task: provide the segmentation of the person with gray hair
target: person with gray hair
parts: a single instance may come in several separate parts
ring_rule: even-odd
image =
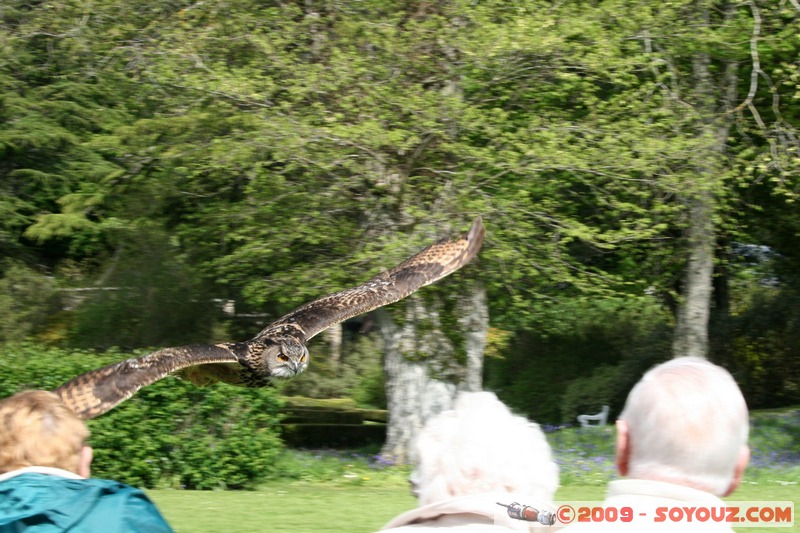
[[[462,392],[456,399],[453,409],[443,412],[429,420],[415,441],[416,467],[411,476],[412,489],[420,506],[398,516],[384,526],[383,531],[402,532],[420,532],[442,528],[475,532],[529,531],[531,527],[546,523],[553,509],[551,503],[558,485],[558,468],[552,457],[551,450],[539,426],[520,416],[515,415],[491,392]]]
[[[599,530],[643,530],[644,524],[651,528],[657,524],[659,515],[656,510],[690,506],[709,508],[726,506],[720,497],[728,496],[738,487],[750,456],[748,441],[749,423],[746,402],[738,386],[728,371],[702,358],[680,356],[650,369],[630,392],[623,410],[616,423],[616,463],[618,472],[626,478],[610,482],[604,508],[630,508],[635,519],[628,523],[602,524],[583,523],[569,526],[564,531]],[[733,531],[729,524],[712,520],[691,523],[665,519],[662,526],[683,530],[690,526],[692,531]]]

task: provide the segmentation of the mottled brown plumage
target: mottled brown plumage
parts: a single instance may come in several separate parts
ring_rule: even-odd
[[[484,228],[479,216],[467,234],[456,240],[443,240],[429,246],[397,266],[374,277],[359,286],[322,297],[303,305],[272,323],[249,341],[167,348],[139,357],[125,360],[81,375],[64,384],[55,391],[74,411],[84,418],[92,418],[103,414],[130,397],[141,388],[174,373],[200,386],[221,382],[244,387],[261,387],[269,385],[273,380],[290,378],[304,371],[309,363],[306,342],[322,331],[337,323],[404,298],[420,288],[435,282],[464,266],[477,254],[483,242]]]

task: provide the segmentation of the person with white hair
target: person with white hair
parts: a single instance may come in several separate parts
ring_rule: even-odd
[[[668,510],[686,507],[710,509],[726,507],[720,497],[728,496],[738,487],[750,456],[748,441],[749,423],[746,402],[738,386],[728,371],[702,358],[678,357],[650,369],[630,392],[624,408],[617,421],[616,464],[618,472],[626,478],[610,482],[603,506],[607,509],[630,509],[634,519],[627,523],[586,523],[571,525],[564,530],[569,532],[600,529],[627,530],[645,530],[659,525],[677,530],[732,531],[730,524],[715,520],[689,521],[682,515],[667,515]]]
[[[553,510],[551,503],[558,485],[558,467],[552,458],[551,449],[538,425],[512,413],[492,392],[462,392],[456,399],[453,409],[443,412],[429,420],[415,441],[416,466],[411,476],[412,489],[420,506],[398,516],[384,526],[383,531],[402,532],[421,532],[441,528],[474,532],[527,531],[539,524],[549,524],[548,519]]]

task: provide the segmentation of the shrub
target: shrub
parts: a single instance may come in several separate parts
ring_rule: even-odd
[[[45,324],[48,315],[54,311],[55,297],[55,288],[52,279],[42,275],[19,263],[14,263],[4,270],[3,275],[0,279],[0,342],[11,341],[18,341],[27,337]]]
[[[630,300],[587,303],[583,307],[567,303],[559,318],[562,327],[552,332],[542,330],[519,332],[502,357],[488,358],[485,365],[485,379],[486,387],[497,392],[499,397],[516,410],[541,423],[557,424],[564,420],[574,423],[576,414],[597,412],[600,405],[609,404],[613,413],[619,413],[629,390],[647,368],[671,356],[671,330],[667,318],[654,300],[636,299]],[[610,369],[602,377],[603,386],[594,386],[593,372],[598,368],[619,366],[616,379],[609,379]],[[565,399],[565,394],[575,380],[581,380],[572,389],[572,399]],[[584,395],[583,405],[574,405]],[[584,387],[590,387],[591,391],[581,392]],[[565,400],[573,405],[565,407]]]
[[[600,366],[589,376],[573,380],[567,388],[563,396],[561,406],[563,423],[575,423],[578,414],[594,414],[600,411],[602,405],[610,405],[616,391],[616,384],[619,379],[619,368],[615,366]],[[608,420],[613,422],[615,413],[610,413]]]
[[[732,318],[733,334],[730,340],[733,354],[728,366],[740,385],[750,407],[761,408],[776,407],[797,404],[800,400],[800,312],[797,303],[800,298],[800,292],[788,288],[778,291],[771,288],[761,288],[752,295],[752,300],[746,309]]]
[[[69,334],[70,345],[78,348],[107,349],[113,346],[132,348],[155,346],[168,346],[209,341],[213,327],[213,306],[208,297],[207,287],[203,286],[196,272],[179,258],[168,235],[157,229],[151,229],[131,234],[106,283],[106,290],[88,291],[84,300],[76,308]]]
[[[115,479],[134,485],[148,487],[165,486],[196,489],[230,488],[237,489],[254,487],[274,470],[276,458],[282,447],[278,427],[280,403],[274,389],[241,389],[222,385],[206,388],[198,388],[174,378],[167,378],[142,390],[124,404],[88,423],[92,433],[90,441],[96,451],[92,475]],[[31,345],[4,346],[0,362],[0,395],[7,396],[23,389],[52,389],[79,373],[127,357],[116,351],[96,355],[89,352],[69,352],[53,348],[41,348]]]

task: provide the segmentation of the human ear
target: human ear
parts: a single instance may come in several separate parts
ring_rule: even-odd
[[[728,496],[736,490],[740,484],[745,469],[750,460],[750,450],[748,445],[744,445],[740,450],[736,465],[734,469],[734,475],[728,488],[722,496]]]
[[[78,469],[77,474],[84,478],[89,478],[91,474],[91,468],[90,466],[93,459],[93,449],[89,446],[83,446],[80,452]]]
[[[628,427],[626,421],[617,419],[616,424],[617,435],[616,440],[616,467],[621,476],[626,476],[628,472],[629,468],[630,447]]]

